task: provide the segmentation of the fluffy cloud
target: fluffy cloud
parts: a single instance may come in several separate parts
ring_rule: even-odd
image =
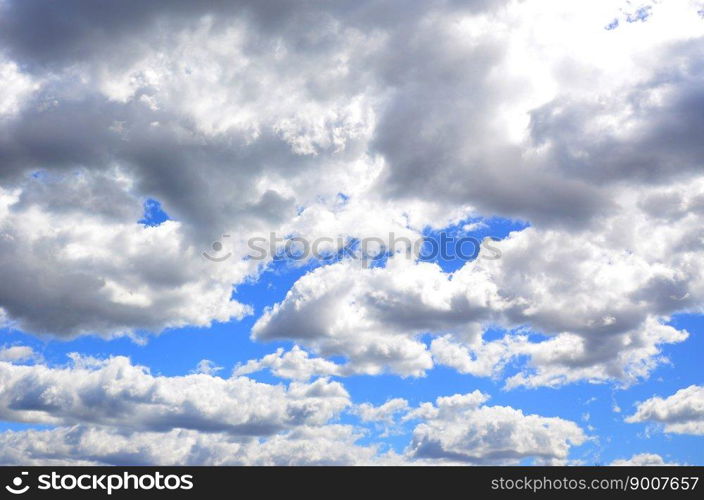
[[[158,226],[146,226],[135,223],[141,212],[140,203],[115,186],[125,181],[115,172],[112,177],[79,173],[69,181],[33,181],[22,190],[0,190],[0,266],[4,275],[0,288],[0,305],[11,325],[26,331],[64,336],[83,334],[115,335],[132,333],[138,329],[159,332],[165,328],[187,325],[207,326],[213,321],[225,321],[242,317],[251,311],[248,307],[231,299],[233,281],[238,281],[249,271],[244,263],[220,271],[200,255],[201,250],[188,242],[180,222],[167,221]],[[125,211],[131,220],[125,221]]]
[[[22,366],[0,361],[0,417],[5,420],[55,426],[46,430],[6,431],[0,434],[0,462],[7,464],[114,464],[133,465],[214,464],[302,465],[325,464],[402,464],[443,462],[512,463],[528,457],[542,463],[563,460],[570,446],[582,444],[586,438],[577,425],[564,419],[528,415],[510,407],[484,406],[488,396],[480,392],[438,398],[435,404],[425,403],[412,409],[405,399],[395,398],[377,407],[367,403],[351,405],[349,395],[341,384],[321,377],[312,383],[291,382],[288,386],[265,384],[243,377],[224,379],[205,374],[168,377],[151,375],[146,368],[133,365],[124,356],[100,360],[74,355],[70,366],[54,368],[39,364]],[[411,422],[415,425],[412,441],[404,455],[382,450],[378,443],[361,445],[356,442],[370,434],[360,427],[334,423],[345,408],[362,423],[382,423],[397,430]]]
[[[393,424],[399,414],[408,412],[409,408],[408,401],[402,398],[393,398],[378,406],[374,406],[368,403],[361,404],[354,408],[354,412],[358,415],[363,422],[383,422],[389,424]]]
[[[30,96],[32,92],[38,89],[40,85],[32,80],[30,76],[23,73],[18,68],[16,63],[4,61],[0,58],[0,80],[4,89],[2,97],[0,97],[0,119],[6,119],[7,117],[19,112],[25,100]]]
[[[197,365],[195,369],[192,373],[210,375],[214,375],[223,369],[223,367],[217,365],[213,362],[211,360],[203,359]]]
[[[386,366],[403,375],[419,375],[432,366],[432,359],[425,346],[411,336],[434,319],[429,315],[431,307],[420,308],[424,289],[435,290],[435,286],[442,278],[431,264],[421,264],[413,267],[416,273],[393,273],[393,267],[360,270],[358,262],[344,262],[317,269],[300,279],[288,293],[285,301],[264,314],[253,329],[253,338],[257,340],[271,340],[279,338],[295,338],[324,356],[345,355],[357,372],[378,373]],[[398,305],[412,316],[393,316],[387,324],[376,320],[375,311],[368,312],[368,307],[387,297],[391,302],[401,298],[409,301]],[[393,293],[385,295],[385,287],[392,292],[397,284],[410,292],[410,297],[396,297]],[[438,294],[428,299],[441,304],[443,296]],[[394,313],[393,309],[387,308],[387,312]]]
[[[332,425],[313,429],[304,427],[265,439],[237,438],[229,434],[207,433],[181,429],[161,433],[151,432],[121,432],[109,429],[84,426],[62,427],[50,430],[9,431],[0,434],[0,462],[4,465],[256,465],[355,465],[389,463],[399,463],[400,459],[391,455],[379,457],[375,447],[364,447],[355,443],[360,437],[351,426]]]
[[[629,188],[697,176],[700,88],[697,41],[702,34],[696,4],[685,0],[652,5],[648,22],[626,22],[632,16],[612,2],[596,2],[589,12],[561,3],[487,1],[440,1],[382,5],[374,2],[304,3],[229,2],[127,4],[115,12],[74,0],[61,7],[63,16],[72,16],[71,28],[56,21],[53,4],[40,1],[3,2],[1,40],[6,61],[0,74],[11,90],[0,108],[8,115],[0,123],[1,173],[6,189],[19,189],[23,202],[9,210],[3,233],[8,272],[21,262],[0,301],[5,314],[26,330],[71,335],[88,333],[117,334],[240,318],[247,310],[230,300],[231,286],[256,273],[255,266],[238,263],[242,250],[216,272],[196,260],[202,249],[223,233],[232,234],[237,247],[252,235],[298,231],[307,235],[352,236],[441,223],[463,214],[503,215],[530,220],[539,233],[534,244],[602,237],[603,217],[617,213],[630,202]],[[31,227],[39,210],[54,228],[88,226],[67,236],[69,245],[86,247],[105,257],[75,263],[54,247],[37,256],[43,234],[16,234],[18,226]],[[407,359],[393,370],[415,375],[430,367],[430,355],[415,342],[388,339],[380,346],[369,343],[367,357]],[[158,198],[177,221],[152,230],[135,224],[144,197]],[[169,261],[156,267],[173,277],[168,289],[125,254],[154,255],[157,239]],[[111,254],[95,236],[98,230],[130,245]],[[26,178],[37,170],[49,171],[59,182]],[[41,286],[30,287],[20,276],[47,275]],[[603,29],[615,17],[623,20],[616,30]],[[347,206],[339,208],[339,192],[351,197]],[[81,283],[69,289],[57,285],[70,279]],[[106,262],[129,272],[124,280]],[[48,269],[27,268],[43,259]],[[77,168],[88,181],[74,183]],[[27,288],[38,294],[35,303],[29,300]],[[539,286],[535,279],[514,286]],[[549,325],[569,331],[573,325]],[[615,252],[608,258],[629,259]]]
[[[704,387],[695,385],[690,386],[679,390],[674,394],[664,399],[656,396],[638,404],[635,414],[627,417],[626,421],[631,423],[642,422],[651,422],[662,424],[666,433],[704,435]]]
[[[0,362],[15,362],[33,360],[39,357],[30,346],[26,346],[16,345],[18,346],[0,347]]]
[[[554,386],[582,380],[628,384],[648,376],[665,358],[662,346],[686,340],[688,333],[667,325],[673,313],[700,311],[704,296],[704,178],[701,173],[703,85],[701,1],[648,2],[645,22],[630,1],[594,0],[588,9],[558,0],[310,1],[119,2],[22,0],[0,2],[0,325],[35,334],[70,338],[85,334],[139,336],[172,328],[237,320],[255,311],[232,297],[239,284],[256,279],[270,261],[245,260],[247,238],[272,234],[341,238],[396,235],[410,237],[472,217],[511,217],[531,224],[501,241],[502,259],[472,261],[451,274],[432,264],[394,258],[383,269],[346,261],[319,268],[298,280],[284,300],[262,313],[251,332],[254,341],[292,340],[301,346],[237,366],[237,376],[264,369],[295,382],[275,387],[238,376],[225,380],[212,376],[213,365],[202,363],[198,373],[178,378],[156,377],[118,357],[92,366],[55,367],[2,365],[5,418],[61,425],[57,429],[4,435],[26,460],[61,460],[27,441],[34,438],[90,462],[111,463],[142,453],[160,464],[155,431],[181,460],[219,463],[279,463],[301,460],[309,428],[331,433],[306,453],[335,461],[365,462],[374,452],[330,443],[353,443],[353,430],[326,424],[350,402],[342,386],[321,377],[389,372],[420,377],[439,363],[469,375],[501,378],[509,362],[519,367],[504,386]],[[585,438],[567,422],[465,401],[439,400],[412,413],[427,419],[417,426],[410,455],[471,462],[511,462],[531,455],[544,462],[564,461],[569,445]],[[669,432],[701,433],[693,395],[645,401],[630,421],[660,421]],[[215,439],[259,424],[280,433],[240,453],[241,442]],[[138,223],[146,199],[158,199],[172,219],[152,228]],[[386,407],[359,406],[361,419],[392,421],[402,402]],[[248,393],[273,404],[251,409],[235,394]],[[10,346],[0,360],[30,359],[27,351]],[[201,256],[208,247],[229,258],[218,265]],[[110,373],[121,373],[137,385],[123,388]],[[503,331],[503,338],[483,336],[488,329]],[[177,443],[182,438],[192,444],[182,455]],[[495,422],[506,434],[494,434],[486,422]],[[209,247],[214,240],[224,240],[228,248]],[[189,390],[206,395],[190,402]],[[345,357],[344,365],[324,358]]]
[[[232,287],[257,268],[237,261],[245,254],[238,248],[232,260],[217,268],[200,258],[200,252],[223,233],[237,235],[239,246],[252,234],[287,233],[281,226],[296,217],[299,206],[336,204],[338,192],[356,193],[360,177],[373,177],[380,165],[364,146],[375,120],[368,99],[361,98],[366,84],[348,81],[357,60],[373,49],[376,37],[332,21],[343,11],[317,14],[312,7],[300,12],[289,3],[262,10],[258,2],[176,7],[157,3],[146,9],[135,3],[112,16],[80,1],[62,7],[62,15],[73,16],[76,26],[59,36],[66,26],[54,24],[50,3],[2,3],[3,49],[19,62],[3,62],[3,119],[0,123],[3,199],[17,195],[21,202],[8,201],[2,226],[4,290],[0,290],[0,308],[25,331],[66,335],[97,333],[109,335],[223,321],[241,317],[247,309],[230,300]],[[155,229],[136,224],[144,197],[158,198],[175,219]],[[93,28],[103,26],[112,47],[119,38],[132,48],[105,58],[106,42]],[[46,25],[42,39],[26,40],[27,23]],[[80,247],[81,256],[66,255],[66,247]],[[300,18],[314,22],[303,31]],[[27,174],[41,170],[46,174],[30,178]],[[324,66],[332,69],[325,73],[316,70]]]
[[[268,369],[277,377],[298,380],[307,380],[315,376],[328,376],[349,374],[344,367],[321,358],[311,358],[308,353],[296,345],[291,350],[285,352],[283,348],[279,348],[276,352],[265,356],[259,360],[251,360],[243,364],[236,366],[233,372],[236,375],[246,375]]]
[[[618,459],[613,461],[610,465],[615,466],[669,466],[682,465],[677,463],[667,462],[658,454],[646,453],[640,453],[642,454],[637,454],[628,459]]]
[[[353,426],[333,424],[341,411],[350,405],[349,395],[339,383],[321,379],[309,384],[293,382],[287,386],[259,383],[244,377],[223,379],[206,374],[194,374],[177,377],[153,376],[145,368],[131,364],[126,357],[113,357],[103,361],[74,355],[71,365],[61,368],[52,368],[42,365],[15,365],[0,361],[0,415],[4,420],[57,426],[48,430],[7,431],[0,434],[3,451],[0,460],[4,464],[38,464],[205,465],[284,465],[359,464],[401,459],[391,454],[380,455],[376,446],[360,446],[355,443],[363,434]],[[18,354],[10,348],[2,353]]]
[[[489,397],[477,391],[468,394],[437,398],[436,404],[426,403],[406,415],[406,419],[423,418],[413,431],[413,438],[407,453],[416,458],[435,459],[476,464],[516,464],[526,458],[532,458],[538,463],[563,463],[567,457],[570,447],[584,443],[587,438],[581,428],[573,422],[559,418],[549,418],[536,415],[525,415],[520,410],[499,406],[481,406]]]
[[[704,269],[701,265],[702,180],[672,187],[644,189],[639,195],[621,190],[622,211],[601,219],[600,226],[576,233],[530,228],[514,233],[496,245],[502,253],[501,259],[478,259],[449,274],[436,265],[395,257],[383,268],[364,268],[348,261],[317,269],[298,280],[284,300],[265,313],[253,327],[254,340],[291,338],[323,355],[346,355],[356,370],[374,374],[386,369],[404,375],[422,375],[435,361],[477,376],[498,376],[508,360],[526,355],[525,369],[507,381],[507,385],[557,385],[584,379],[595,381],[617,380],[625,384],[647,376],[664,359],[660,345],[684,341],[689,334],[665,324],[673,313],[694,309],[704,298]],[[503,339],[485,342],[481,333],[494,325],[508,330]],[[429,351],[421,336],[427,332],[437,336]]]
[[[388,162],[383,188],[388,195],[405,199],[433,197],[446,206],[469,202],[481,212],[528,219],[539,226],[559,226],[567,231],[581,228],[591,219],[616,208],[611,190],[619,180],[637,184],[695,174],[699,144],[695,137],[702,128],[698,113],[701,72],[697,63],[702,31],[697,2],[654,3],[647,23],[626,23],[614,31],[603,28],[631,2],[592,2],[588,13],[563,2],[514,2],[498,15],[465,17],[450,23],[443,16],[427,23],[429,29],[409,32],[392,61],[424,61],[422,72],[412,63],[398,65],[398,71],[384,73],[395,91],[382,117],[375,144]]]
[[[322,425],[334,418],[350,403],[348,394],[339,383],[321,379],[309,384],[293,382],[288,386],[263,384],[244,377],[224,379],[204,374],[197,374],[178,377],[153,376],[143,367],[132,365],[126,357],[115,357],[100,361],[76,356],[72,365],[65,368],[52,368],[42,365],[21,366],[2,362],[0,368],[1,417],[6,420],[57,425],[81,424],[110,426],[141,431],[168,431],[175,428],[189,429],[207,432],[227,432],[234,436],[248,436],[269,435],[293,427],[305,425]]]

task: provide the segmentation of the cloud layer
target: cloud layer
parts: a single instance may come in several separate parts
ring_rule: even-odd
[[[704,7],[699,0],[593,1],[588,8],[557,0],[267,1],[97,1],[0,0],[0,327],[49,340],[125,336],[142,343],[171,329],[251,320],[253,342],[288,342],[252,359],[233,359],[234,376],[221,379],[218,365],[203,359],[195,373],[166,378],[117,355],[100,361],[78,354],[68,366],[47,365],[30,347],[4,343],[0,351],[0,418],[53,428],[2,433],[3,463],[408,463],[567,463],[570,449],[590,439],[574,421],[485,404],[488,394],[471,392],[416,405],[393,395],[381,405],[351,399],[344,377],[395,374],[405,379],[425,377],[440,365],[463,375],[490,378],[502,389],[554,387],[583,382],[631,387],[668,362],[667,346],[691,341],[691,333],[672,324],[674,314],[701,312],[704,299],[704,187],[702,137],[704,133]],[[276,267],[270,254],[260,261],[248,257],[250,237],[330,238],[325,250],[334,254],[344,242],[366,237],[407,237],[507,219],[523,226],[496,243],[501,259],[480,258],[451,267],[396,255],[371,267],[349,258],[309,264],[278,303],[256,304],[240,291]],[[667,433],[703,435],[702,386],[691,385],[664,399],[655,396],[639,404],[627,421],[660,423]],[[375,424],[388,432],[407,428],[412,438],[404,453],[358,443]],[[146,224],[143,213],[157,201],[168,215],[162,223]],[[286,382],[276,385],[256,381],[263,369]],[[656,463],[659,456],[642,454],[628,460]]]
[[[292,382],[288,385],[272,385],[237,376],[227,379],[201,374],[176,377],[153,376],[143,367],[133,365],[126,357],[114,357],[102,361],[75,356],[70,366],[53,368],[42,364],[22,365],[0,362],[0,419],[54,425],[53,429],[1,433],[4,452],[0,457],[2,463],[197,464],[328,464],[444,462],[513,463],[529,458],[541,463],[564,460],[570,447],[581,444],[587,439],[578,425],[563,419],[528,415],[509,407],[483,405],[489,396],[479,392],[438,398],[436,404],[424,403],[413,409],[401,398],[376,407],[367,403],[353,406],[343,385],[321,377],[310,383]],[[335,422],[346,408],[362,422],[414,422],[413,439],[404,455],[382,450],[379,442],[364,446],[356,443],[365,433],[363,427]]]

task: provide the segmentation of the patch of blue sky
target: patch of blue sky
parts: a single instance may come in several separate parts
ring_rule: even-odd
[[[167,213],[162,208],[160,201],[155,199],[147,198],[143,204],[144,210],[143,217],[137,222],[146,226],[157,226],[167,220],[171,219]]]
[[[8,431],[19,432],[29,430],[44,430],[51,429],[55,426],[43,424],[38,424],[18,422],[0,421],[0,432],[4,431]]]
[[[453,272],[459,269],[467,262],[475,259],[481,250],[478,246],[486,238],[492,238],[498,240],[506,238],[511,232],[523,230],[529,226],[528,222],[496,217],[490,218],[471,218],[463,220],[451,226],[440,229],[427,228],[423,233],[425,243],[419,260],[426,262],[433,262],[439,265],[444,272]]]
[[[612,31],[610,30],[615,30],[619,25],[619,20],[617,19],[615,19],[609,23],[605,28],[607,30]]]
[[[628,23],[641,22],[645,22],[652,14],[652,6],[643,6],[638,8],[634,12],[627,14],[626,20]]]

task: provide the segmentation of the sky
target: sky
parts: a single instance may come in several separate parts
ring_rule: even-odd
[[[0,464],[7,465],[628,465],[704,465],[704,309],[704,1],[692,0],[563,2],[557,0],[223,1],[0,0]]]

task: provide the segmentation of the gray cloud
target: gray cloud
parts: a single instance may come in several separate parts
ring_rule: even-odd
[[[428,11],[480,11],[504,4],[504,0],[435,0],[431,2],[395,0],[381,4],[376,2],[344,0],[333,4],[318,0],[311,2],[290,2],[279,0],[211,0],[195,3],[186,0],[143,2],[128,0],[117,5],[108,1],[68,0],[59,7],[53,2],[45,0],[28,0],[4,3],[0,40],[16,58],[33,62],[41,67],[63,65],[107,55],[128,58],[131,52],[144,49],[147,39],[159,39],[162,31],[178,31],[206,16],[213,16],[221,26],[239,17],[245,18],[258,31],[270,36],[281,34],[303,41],[307,32],[320,23],[342,20],[355,27],[371,29],[408,26],[407,22],[414,22]]]
[[[699,170],[704,151],[698,138],[704,133],[704,123],[701,112],[704,107],[704,94],[702,90],[702,69],[697,61],[701,59],[702,43],[698,40],[671,44],[655,52],[653,58],[669,62],[658,68],[645,82],[627,90],[625,95],[611,95],[602,99],[566,100],[558,99],[532,112],[531,135],[534,142],[549,148],[550,160],[571,178],[584,179],[596,184],[625,181],[649,184],[661,183],[669,179],[686,178]],[[612,116],[624,116],[621,130],[612,130],[603,125]]]

